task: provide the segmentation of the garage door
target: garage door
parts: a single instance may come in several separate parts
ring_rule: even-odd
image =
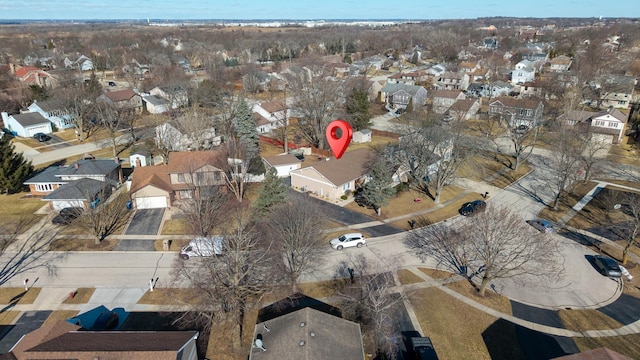
[[[64,208],[73,207],[82,207],[85,205],[80,201],[59,200],[57,201],[52,201],[53,208],[55,211],[59,211]]]
[[[168,207],[167,206],[167,198],[164,196],[157,196],[155,197],[145,197],[135,198],[136,206],[137,209],[164,208]]]

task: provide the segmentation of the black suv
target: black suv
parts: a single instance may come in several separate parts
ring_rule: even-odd
[[[35,139],[40,142],[45,142],[51,139],[52,138],[48,135],[40,132],[33,135],[34,139]]]
[[[77,218],[82,214],[83,209],[79,207],[70,207],[68,208],[64,208],[60,210],[59,214],[52,219],[52,224],[57,225],[66,225],[70,224]]]
[[[482,200],[473,200],[475,201],[465,203],[461,208],[460,207],[459,213],[464,216],[472,216],[485,211],[486,207],[486,202]]]

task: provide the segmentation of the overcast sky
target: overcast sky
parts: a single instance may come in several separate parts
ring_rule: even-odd
[[[490,0],[486,1],[470,0],[406,0],[400,1],[376,0],[179,0],[0,0],[0,19],[10,20],[43,19],[172,19],[225,19],[229,20],[262,19],[290,19],[294,20],[317,19],[451,19],[502,16],[530,17],[640,17],[640,2],[636,0],[615,0],[611,1],[593,0]]]

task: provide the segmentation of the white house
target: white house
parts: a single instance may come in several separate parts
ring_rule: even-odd
[[[73,61],[68,58],[68,57],[64,59],[64,64],[67,69],[78,69],[84,72],[85,71],[90,71],[94,69],[93,63],[91,59],[88,57],[84,55],[80,55],[80,56],[77,60]]]
[[[216,136],[215,128],[209,128],[192,135],[182,133],[179,129],[169,123],[165,123],[155,127],[155,141],[158,146],[173,151],[186,151],[200,149],[209,149],[220,144],[221,140],[220,136]]]
[[[274,156],[263,157],[263,161],[267,167],[271,167],[275,169],[278,177],[289,177],[291,171],[296,170],[301,168],[302,161],[295,156],[291,154],[282,154]]]
[[[142,96],[143,102],[147,111],[152,114],[159,114],[167,112],[169,109],[169,101],[165,99],[155,95]]]
[[[27,108],[30,113],[39,113],[55,125],[59,129],[64,129],[71,128],[75,126],[72,115],[67,111],[61,103],[52,100],[39,102],[35,101]]]
[[[568,71],[572,63],[572,59],[570,57],[563,55],[561,55],[554,58],[550,61],[550,70],[554,72],[563,72]]]
[[[52,133],[52,123],[44,117],[39,112],[9,115],[5,112],[1,113],[3,122],[6,128],[15,133],[21,137],[31,137],[37,133],[43,133],[47,134]]]
[[[153,160],[151,152],[144,150],[137,150],[139,151],[132,152],[129,157],[129,161],[132,167],[136,167],[147,166],[153,165]]]
[[[595,139],[609,143],[618,143],[621,141],[627,119],[627,115],[612,107],[599,112],[582,111],[574,110],[562,115],[566,125],[575,126],[585,126]]]
[[[256,122],[256,127],[259,133],[266,133],[281,127],[285,126],[285,121],[289,122],[290,115],[290,111],[287,107],[284,101],[268,101],[264,102],[258,103],[253,106],[253,116]]]
[[[528,60],[523,60],[516,64],[515,69],[512,73],[511,83],[515,85],[518,84],[522,84],[533,81],[535,78],[535,68],[534,63]]]
[[[179,86],[163,86],[161,87],[156,87],[149,91],[149,94],[168,100],[171,105],[171,109],[176,109],[180,107],[186,106],[188,103],[188,98],[187,91],[183,87]]]

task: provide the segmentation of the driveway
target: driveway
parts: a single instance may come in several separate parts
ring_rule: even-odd
[[[158,208],[156,209],[141,209],[137,210],[124,233],[124,235],[157,235],[160,231],[165,210],[164,208]],[[114,249],[116,251],[154,251],[154,243],[155,239],[147,239],[143,238],[139,239],[129,239],[121,239]]]

